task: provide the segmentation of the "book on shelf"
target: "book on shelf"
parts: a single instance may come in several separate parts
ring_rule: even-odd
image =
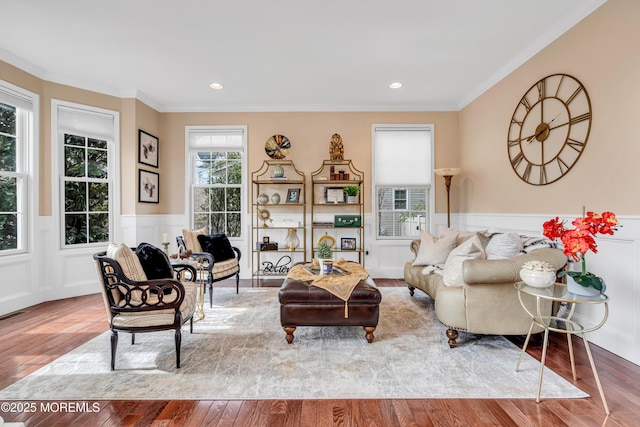
[[[329,221],[325,222],[326,221],[315,221],[311,224],[315,227],[333,227],[334,225],[334,223]]]

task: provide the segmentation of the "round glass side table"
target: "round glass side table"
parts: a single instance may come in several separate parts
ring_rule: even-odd
[[[608,317],[608,297],[604,294],[589,297],[578,295],[568,292],[565,284],[558,283],[546,288],[538,288],[529,286],[523,282],[518,282],[514,285],[518,292],[518,298],[523,308],[533,319],[527,336],[519,357],[515,370],[518,371],[521,361],[530,339],[534,326],[538,326],[544,329],[544,335],[536,402],[540,402],[541,387],[548,343],[549,332],[565,333],[567,337],[573,380],[577,380],[571,335],[577,335],[582,337],[587,354],[606,414],[610,413],[588,343],[585,334],[599,329],[606,321]],[[581,304],[602,304],[604,308],[602,319],[597,325],[586,327],[572,319],[576,306]],[[545,300],[561,303],[569,303],[571,307],[566,318],[543,314],[541,308]],[[528,296],[536,298],[536,312],[531,312],[523,300],[523,296]]]

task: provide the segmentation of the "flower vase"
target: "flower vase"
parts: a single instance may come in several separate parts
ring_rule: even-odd
[[[594,297],[600,295],[601,293],[600,291],[592,287],[585,287],[579,284],[569,275],[566,276],[567,284],[567,291],[571,293],[576,295],[590,297]]]

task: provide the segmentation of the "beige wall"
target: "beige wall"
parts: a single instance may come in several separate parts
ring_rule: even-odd
[[[164,150],[169,145],[160,128],[161,117],[160,113],[141,102],[135,100],[135,118],[132,123],[133,127],[127,128],[127,136],[131,137],[133,143],[122,144],[121,160],[122,194],[122,213],[143,215],[160,214],[166,213],[168,189],[166,185],[176,178],[173,173],[174,162],[170,153]],[[143,169],[160,174],[160,191],[158,204],[138,202],[138,169]],[[159,138],[158,160],[158,169],[138,163],[138,147],[139,129]]]
[[[290,113],[163,113],[161,120],[162,139],[160,143],[161,167],[163,171],[160,196],[164,213],[175,214],[184,213],[184,184],[185,126],[208,125],[248,125],[248,168],[250,172],[258,169],[264,160],[268,160],[264,147],[266,140],[274,134],[284,134],[292,141],[292,148],[287,158],[295,163],[297,168],[305,173],[309,179],[311,173],[319,168],[323,160],[329,158],[328,150],[331,137],[336,132],[343,137],[345,159],[351,159],[356,167],[364,172],[366,184],[370,183],[371,173],[371,124],[399,124],[426,123],[435,125],[435,167],[457,165],[459,154],[457,148],[458,112],[385,112],[351,112],[327,113],[296,112]],[[443,183],[436,182],[437,196],[436,207],[442,212],[446,212],[446,197]],[[365,211],[370,213],[371,205],[367,197]]]
[[[326,158],[330,138],[333,133],[341,133],[345,143],[345,155],[365,172],[365,177],[370,183],[370,128],[375,123],[435,123],[435,167],[461,166],[464,174],[453,179],[452,212],[483,213],[546,213],[579,214],[583,205],[592,210],[612,210],[621,215],[638,214],[640,203],[633,190],[640,177],[640,170],[635,167],[640,157],[640,145],[636,140],[639,130],[640,85],[636,82],[640,72],[640,30],[636,20],[640,15],[640,2],[632,0],[610,0],[604,5],[473,102],[459,112],[233,113],[159,113],[138,100],[110,96],[41,80],[0,60],[0,78],[41,95],[40,150],[40,215],[51,216],[51,142],[50,113],[52,98],[119,111],[121,115],[121,214],[184,214],[184,125],[248,125],[249,170],[255,170],[266,157],[263,147],[267,137],[277,133],[288,135],[294,145],[289,158],[309,174]],[[507,131],[514,108],[525,91],[540,78],[553,73],[568,73],[580,79],[590,94],[593,112],[591,135],[582,157],[568,175],[553,184],[537,187],[524,183],[512,171],[507,154]],[[161,176],[160,205],[137,203],[137,150],[138,128],[160,137],[159,170]],[[446,212],[446,196],[440,178],[436,178],[436,212]]]
[[[640,2],[633,0],[610,0],[604,5],[477,99],[460,112],[460,149],[463,171],[462,190],[458,195],[462,212],[485,213],[535,213],[580,214],[583,204],[589,210],[599,211],[610,210],[620,215],[639,214],[640,201],[635,191],[640,178],[640,170],[637,166],[640,158],[640,144],[638,140],[640,121],[640,41]],[[574,76],[584,84],[591,98],[593,116],[591,134],[583,154],[571,171],[557,182],[544,186],[532,186],[521,181],[512,170],[507,152],[507,132],[513,112],[520,99],[530,86],[543,77],[555,73],[566,73]]]
[[[459,165],[458,134],[458,112],[357,112],[315,113],[311,112],[267,113],[160,113],[140,101],[130,98],[120,98],[41,80],[26,72],[0,61],[0,78],[41,95],[40,146],[40,216],[51,216],[51,99],[57,99],[120,112],[121,215],[184,214],[184,149],[185,125],[248,125],[248,152],[249,172],[257,169],[267,157],[264,150],[264,143],[272,135],[281,133],[289,137],[294,145],[287,159],[293,160],[299,169],[309,174],[319,167],[323,159],[327,159],[330,136],[337,132],[342,136],[345,147],[345,158],[351,159],[357,167],[365,173],[366,182],[370,184],[371,170],[371,124],[435,124],[435,167],[448,167]],[[160,204],[139,203],[137,192],[138,171],[140,167],[160,173]],[[159,138],[159,169],[138,164],[137,143],[139,128]],[[446,212],[446,196],[443,184],[436,180],[436,212]],[[455,199],[452,203],[452,212],[459,210]],[[370,200],[366,200],[366,211],[371,212]],[[457,184],[454,180],[454,191]]]

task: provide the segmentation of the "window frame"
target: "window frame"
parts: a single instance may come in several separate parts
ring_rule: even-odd
[[[241,152],[241,184],[225,184],[222,188],[240,188],[240,208],[239,212],[240,222],[240,236],[229,236],[229,240],[240,241],[245,239],[247,234],[246,229],[247,225],[246,216],[246,202],[248,195],[248,178],[247,125],[205,125],[203,126],[185,126],[185,211],[188,216],[188,221],[190,228],[195,228],[195,189],[200,188],[209,188],[213,186],[200,184],[195,182],[196,171],[195,160],[195,152]],[[198,135],[206,136],[213,135],[232,135],[241,135],[241,144],[237,146],[225,146],[216,144],[198,145],[192,142],[192,138]]]
[[[52,210],[57,218],[56,238],[59,249],[64,250],[103,247],[110,241],[119,241],[120,217],[120,198],[122,190],[120,186],[119,137],[120,131],[119,112],[92,106],[52,99],[52,124],[51,128],[52,136],[52,166],[52,200]],[[107,181],[109,188],[108,205],[109,203],[108,214],[109,218],[108,235],[107,241],[69,244],[66,243],[65,222],[66,213],[64,195],[65,172],[64,157],[65,143],[64,138],[66,134],[73,134],[88,138],[107,141],[107,154],[108,176]],[[96,126],[92,129],[83,129],[80,123],[77,128],[66,127],[60,119],[61,113],[66,114],[76,114],[80,119],[84,116],[87,122],[95,118],[105,122],[112,121],[109,128]],[[91,178],[85,177],[83,181],[92,182]]]
[[[391,212],[406,213],[411,211],[410,202],[409,191],[407,191],[407,197],[406,201],[407,205],[405,209],[396,209],[393,205],[392,210],[384,209],[380,209],[379,202],[379,190],[384,189],[392,189],[394,194],[392,202],[395,202],[395,191],[404,189],[417,188],[422,188],[426,191],[425,202],[429,204],[425,207],[426,222],[425,227],[427,231],[432,231],[434,222],[433,220],[435,212],[434,207],[435,198],[434,185],[434,161],[435,133],[433,124],[373,124],[371,129],[372,165],[372,181],[371,190],[372,210],[375,224],[372,228],[376,241],[392,241],[397,240],[404,241],[416,239],[416,235],[390,235],[381,235],[380,216],[381,212]],[[428,168],[425,174],[431,182],[420,185],[414,182],[380,183],[376,180],[376,133],[386,131],[423,131],[430,133],[430,138],[428,150],[430,158],[425,160],[425,167]],[[402,167],[401,164],[396,167]]]
[[[16,170],[1,172],[1,176],[17,178],[17,212],[18,216],[16,248],[0,250],[0,257],[4,257],[32,252],[35,230],[35,219],[37,215],[38,185],[38,167],[39,123],[40,99],[39,95],[0,79],[0,102],[16,108]]]

